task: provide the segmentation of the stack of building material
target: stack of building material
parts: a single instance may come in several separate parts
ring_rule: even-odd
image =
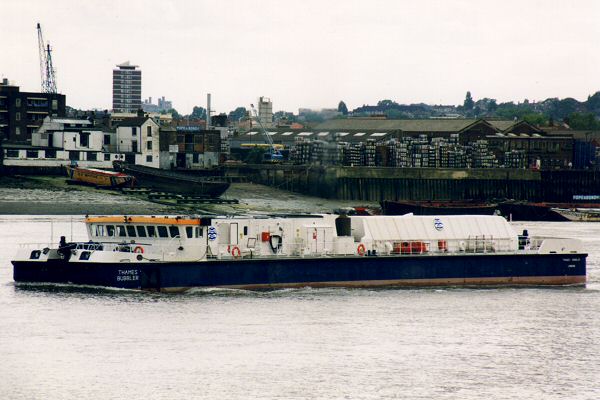
[[[412,138],[408,137],[403,137],[397,145],[396,162],[396,167],[411,167],[412,165],[411,155],[412,151]]]
[[[362,150],[363,152],[363,164],[361,165],[373,167],[376,165],[375,161],[376,157],[375,152],[376,154],[376,145],[375,140],[371,139],[367,139],[366,143],[364,145]]]
[[[487,140],[478,140],[471,144],[470,149],[471,168],[492,168],[497,166],[497,161],[494,154],[489,150]]]
[[[344,165],[349,166],[361,166],[362,164],[361,153],[362,155],[362,145],[359,143],[353,143],[347,145],[344,149]]]
[[[428,139],[426,135],[419,135],[412,143],[412,167],[420,168],[421,167],[429,167],[429,143]]]
[[[293,163],[301,165],[307,164],[310,162],[311,152],[311,144],[310,140],[301,137],[297,137],[293,146],[290,152],[290,158]]]
[[[310,164],[324,164],[324,148],[325,142],[318,140],[309,141],[310,145],[309,156]]]
[[[526,152],[523,150],[513,150],[504,153],[504,167],[509,168],[527,168],[527,161]]]

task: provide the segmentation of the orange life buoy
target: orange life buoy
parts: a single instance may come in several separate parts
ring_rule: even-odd
[[[363,256],[365,254],[366,250],[365,246],[362,243],[358,245],[357,250],[358,255]]]
[[[144,250],[142,246],[136,246],[133,250],[134,253],[138,253],[143,254],[144,252]]]
[[[231,250],[231,253],[233,257],[237,258],[241,256],[241,251],[238,246],[234,246]]]

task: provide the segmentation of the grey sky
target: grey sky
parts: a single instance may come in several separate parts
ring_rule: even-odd
[[[41,22],[45,38],[53,46],[59,91],[67,95],[67,104],[79,108],[111,108],[112,68],[126,59],[140,66],[143,72],[143,98],[166,96],[180,112],[189,113],[194,105],[204,105],[207,91],[213,94],[213,108],[220,113],[253,103],[260,94],[272,98],[275,110],[297,111],[298,107],[335,107],[342,99],[352,108],[387,98],[403,103],[418,102],[460,104],[469,89],[475,98],[490,97],[503,101],[542,100],[548,97],[573,97],[582,100],[600,88],[600,1],[325,1],[177,1],[173,0],[153,1],[60,1],[0,0],[0,74],[27,90],[38,90],[40,85],[36,22]]]

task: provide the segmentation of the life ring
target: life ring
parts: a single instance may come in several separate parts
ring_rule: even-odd
[[[137,246],[133,249],[133,253],[138,253],[143,254],[144,252],[144,248],[141,246]]]
[[[234,258],[237,258],[241,256],[241,251],[238,246],[234,246],[231,250],[231,253]]]
[[[363,243],[359,244],[357,248],[357,252],[359,256],[363,256],[366,252],[366,248],[365,247]]]

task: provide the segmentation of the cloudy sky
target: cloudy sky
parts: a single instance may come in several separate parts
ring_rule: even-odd
[[[39,90],[40,80],[36,22],[41,22],[45,38],[53,46],[59,91],[67,95],[67,105],[82,109],[111,107],[112,68],[125,60],[141,66],[143,77],[142,98],[164,96],[182,113],[189,113],[194,105],[204,105],[207,91],[212,93],[214,110],[224,112],[255,102],[260,94],[272,98],[275,110],[297,111],[299,107],[335,107],[342,99],[352,108],[390,98],[401,103],[460,104],[469,89],[475,98],[490,97],[503,101],[542,100],[548,97],[573,97],[581,101],[600,88],[600,1],[539,1],[361,0],[278,0],[231,1],[185,0],[104,0],[68,1],[0,0],[0,78],[7,78],[29,92]]]

